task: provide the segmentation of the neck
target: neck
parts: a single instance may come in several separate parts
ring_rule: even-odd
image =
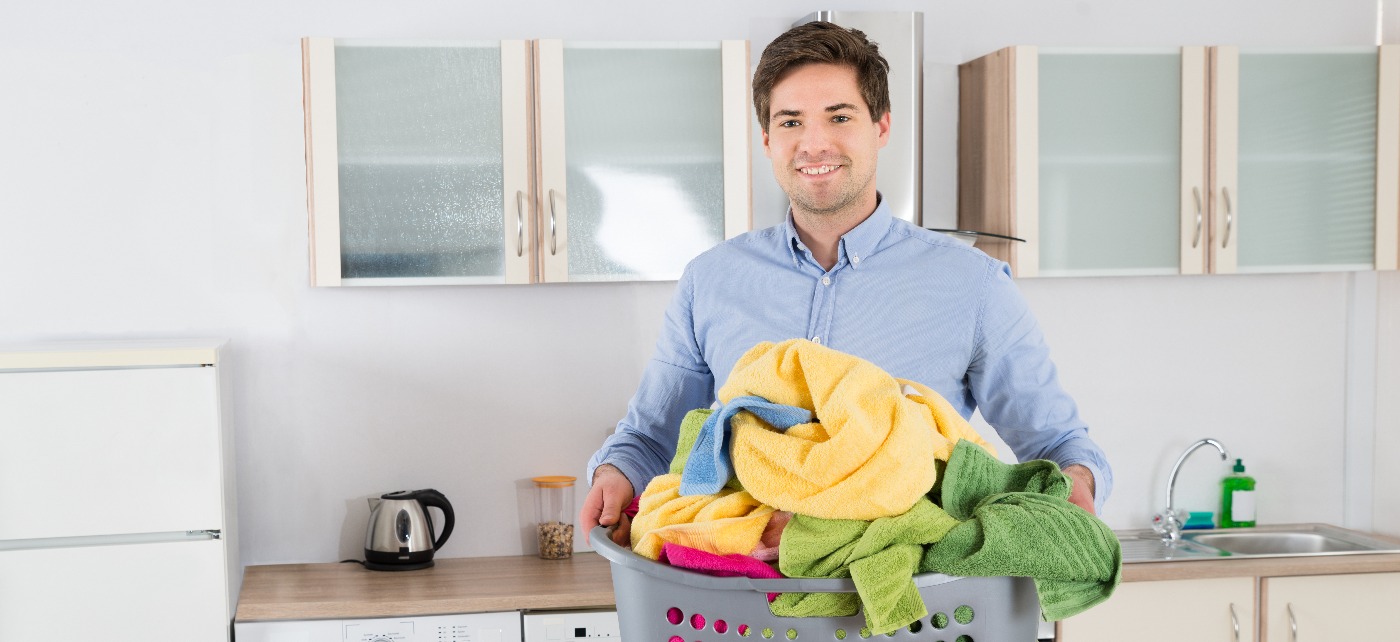
[[[793,206],[793,221],[798,237],[811,252],[815,260],[826,270],[832,269],[837,263],[840,238],[870,217],[878,203],[873,193],[868,203],[858,208],[849,208],[844,212],[816,213],[808,212]]]

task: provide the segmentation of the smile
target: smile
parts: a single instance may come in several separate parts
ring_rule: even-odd
[[[840,167],[840,165],[825,165],[820,166],[800,168],[798,171],[805,174],[814,175],[826,174]]]

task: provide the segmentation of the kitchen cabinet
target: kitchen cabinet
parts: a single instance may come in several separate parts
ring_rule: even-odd
[[[1177,642],[1183,640],[1202,642],[1247,642],[1253,640],[1255,579],[1246,577],[1122,583],[1109,600],[1083,613],[1059,622],[1058,642],[1113,642],[1129,639],[1139,642]]]
[[[1400,245],[1400,202],[1394,178],[1400,171],[1400,62],[1395,45],[1376,48],[1323,50],[1256,50],[1225,46],[1170,49],[1076,50],[1020,46],[1003,49],[960,66],[959,227],[1026,239],[1025,243],[985,244],[987,253],[1009,262],[1017,276],[1069,276],[1395,269]]]
[[[242,573],[238,558],[232,434],[222,416],[220,342],[160,343],[141,342],[0,350],[0,485],[0,581],[0,640],[89,639],[186,641],[228,639]]]
[[[519,283],[676,279],[687,261],[706,248],[750,229],[750,120],[747,42],[584,42],[553,40],[514,40],[479,42],[305,38],[303,44],[311,282],[314,286]]]
[[[1305,642],[1335,640],[1368,640],[1381,639],[1395,630],[1393,609],[1400,603],[1400,573],[1360,574],[1265,578],[1262,582],[1262,642]]]

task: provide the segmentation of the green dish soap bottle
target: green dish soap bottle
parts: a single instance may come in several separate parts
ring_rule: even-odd
[[[1220,524],[1220,528],[1252,527],[1256,525],[1255,478],[1244,474],[1245,469],[1241,459],[1236,459],[1233,469],[1233,473],[1222,480],[1223,491],[1222,496],[1222,510]]]

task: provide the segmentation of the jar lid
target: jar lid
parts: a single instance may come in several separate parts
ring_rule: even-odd
[[[532,481],[538,486],[548,488],[554,488],[571,487],[574,483],[577,477],[569,476],[541,476],[532,478]]]

